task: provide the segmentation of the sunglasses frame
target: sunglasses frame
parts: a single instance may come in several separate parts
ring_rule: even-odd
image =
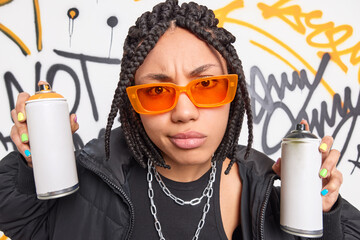
[[[184,92],[195,106],[201,108],[209,108],[218,107],[226,104],[232,102],[235,97],[237,88],[238,78],[238,74],[229,74],[227,75],[223,75],[201,78],[196,79],[191,81],[185,86],[179,86],[173,83],[156,83],[144,84],[127,87],[126,90],[129,100],[135,111],[140,114],[158,114],[167,112],[173,110],[177,104],[180,94]],[[196,83],[208,80],[224,79],[224,78],[228,80],[228,87],[227,91],[226,96],[223,101],[213,104],[198,104],[193,98],[191,91],[191,87]],[[163,110],[153,111],[148,110],[143,107],[141,103],[137,94],[137,90],[139,89],[153,87],[158,87],[156,86],[169,87],[173,87],[175,90],[175,97],[174,104],[169,108]]]

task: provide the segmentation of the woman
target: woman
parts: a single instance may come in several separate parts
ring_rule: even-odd
[[[20,93],[16,108],[11,112],[15,123],[11,136],[19,151],[11,153],[0,162],[0,228],[13,239],[204,239],[288,239],[301,239],[279,230],[279,190],[273,187],[273,182],[279,172],[280,162],[276,164],[265,156],[251,149],[252,137],[252,121],[250,104],[241,63],[232,44],[236,40],[229,32],[216,26],[218,22],[211,10],[193,3],[178,6],[176,0],[169,0],[154,7],[153,11],[144,13],[130,29],[125,42],[119,83],[115,93],[104,138],[93,140],[77,153],[80,189],[72,195],[55,200],[41,201],[36,199],[31,166],[31,150],[27,142],[21,142],[21,135],[27,132],[24,110],[24,103],[29,95]],[[330,149],[333,141],[331,137],[325,137],[322,142],[323,169],[327,169],[328,174],[324,176],[324,188],[329,191],[323,198],[324,222],[324,239],[359,238],[359,212],[339,196],[342,174],[335,169],[340,152]],[[237,144],[245,112],[248,120],[248,143],[246,148]],[[114,118],[120,110],[121,128],[111,131]],[[72,130],[76,131],[78,125],[71,115]],[[223,89],[231,88],[228,95]]]

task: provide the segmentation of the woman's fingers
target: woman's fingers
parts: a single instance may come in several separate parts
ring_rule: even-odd
[[[323,188],[321,194],[323,197],[323,211],[326,212],[330,211],[332,207],[335,203],[338,198],[340,188],[343,181],[342,173],[337,170],[336,166],[339,160],[340,156],[340,152],[335,149],[331,149],[333,142],[333,138],[330,136],[325,136],[322,140],[319,149],[322,155],[322,165],[320,170],[319,175],[323,180]]]
[[[79,125],[77,121],[77,117],[76,114],[71,114],[70,117],[70,122],[72,134],[73,134],[79,129]]]
[[[272,168],[275,173],[280,177],[281,177],[281,158],[277,158],[279,159],[273,164]]]
[[[30,95],[25,92],[23,92],[18,95],[16,103],[15,109],[11,111],[11,115],[14,122],[14,125],[11,132],[11,138],[20,153],[23,155],[29,166],[32,166],[31,153],[29,145],[29,139],[27,126],[26,119],[25,102],[29,99]]]
[[[323,197],[323,211],[326,212],[330,211],[332,207],[338,198],[339,192],[341,186],[343,181],[343,177],[341,172],[334,168],[329,177],[330,178],[325,179],[324,181],[325,185],[324,185],[322,190],[321,193]]]
[[[30,167],[32,167],[32,162],[30,149],[29,144],[26,122],[19,122],[17,119],[17,114],[15,109],[14,108],[11,112],[12,119],[13,117],[14,124],[11,130],[10,136],[12,140],[16,146],[18,150],[24,157]]]
[[[325,178],[331,173],[334,168],[336,168],[337,163],[340,157],[340,153],[339,151],[335,149],[331,149],[331,147],[333,143],[333,138],[330,136],[325,136],[322,140],[319,149],[322,155],[322,165],[321,169],[319,173],[320,177]]]
[[[306,131],[310,131],[309,125],[307,121],[304,119],[302,120],[301,120],[300,124],[305,124],[305,129]]]
[[[26,120],[25,103],[29,98],[31,96],[28,93],[24,92],[23,92],[19,94],[17,99],[15,108],[17,120],[20,122],[25,122]]]

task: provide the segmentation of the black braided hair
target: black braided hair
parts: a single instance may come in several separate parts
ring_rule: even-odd
[[[248,140],[246,152],[244,158],[248,158],[253,139],[253,134],[252,115],[249,95],[247,89],[241,62],[232,43],[235,43],[235,37],[229,32],[223,28],[217,28],[218,21],[212,10],[192,2],[182,4],[180,7],[177,0],[167,0],[166,2],[158,4],[153,8],[152,12],[146,12],[138,18],[135,25],[130,28],[124,44],[121,66],[120,79],[117,86],[112,103],[105,132],[105,145],[106,157],[109,158],[110,152],[110,136],[113,123],[118,111],[120,112],[120,122],[130,150],[138,163],[145,168],[147,161],[151,161],[155,164],[162,167],[170,168],[163,159],[160,151],[154,143],[150,140],[145,131],[139,116],[133,109],[128,99],[126,92],[126,87],[134,85],[134,78],[137,70],[151,50],[153,49],[161,36],[171,27],[176,26],[186,29],[218,51],[227,62],[228,73],[238,74],[238,84],[237,93],[234,100],[231,104],[227,128],[223,138],[213,157],[213,161],[223,161],[227,157],[231,160],[225,172],[227,174],[236,160],[235,157],[236,150],[245,112],[247,116],[248,134]]]

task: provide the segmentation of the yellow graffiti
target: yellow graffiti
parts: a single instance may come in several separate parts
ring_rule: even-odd
[[[311,23],[313,19],[318,19],[322,17],[322,12],[319,10],[312,11],[308,13],[303,12],[299,5],[292,5],[287,7],[283,7],[284,4],[289,2],[292,0],[279,0],[278,2],[270,6],[263,3],[258,4],[259,9],[262,10],[263,17],[267,19],[271,17],[277,17],[289,25],[293,29],[299,33],[304,35],[309,28],[310,32],[305,39],[309,46],[326,49],[331,55],[331,60],[335,62],[342,70],[343,72],[347,73],[348,69],[347,65],[343,61],[340,57],[347,54],[351,54],[350,59],[350,63],[354,66],[360,63],[360,57],[357,57],[360,51],[360,41],[352,47],[343,50],[339,50],[338,47],[351,37],[353,33],[353,28],[349,25],[343,25],[337,26],[332,22],[328,22],[320,24]],[[320,36],[324,36],[327,42],[318,42],[314,40]],[[322,56],[325,51],[318,51],[318,56]],[[358,76],[358,81],[360,84],[360,70]]]
[[[28,55],[31,54],[31,53],[28,47],[24,44],[20,38],[9,29],[7,27],[0,23],[0,31],[1,31],[6,35],[19,46],[24,55]]]
[[[0,31],[1,31],[11,39],[20,49],[24,55],[30,55],[31,53],[29,49],[26,45],[15,33],[5,26],[4,25],[0,23]],[[37,47],[38,51],[42,51],[42,31],[39,6],[38,0],[33,0],[34,10],[35,19],[35,23],[37,42]],[[8,3],[12,1],[13,0],[0,0],[0,6]]]

